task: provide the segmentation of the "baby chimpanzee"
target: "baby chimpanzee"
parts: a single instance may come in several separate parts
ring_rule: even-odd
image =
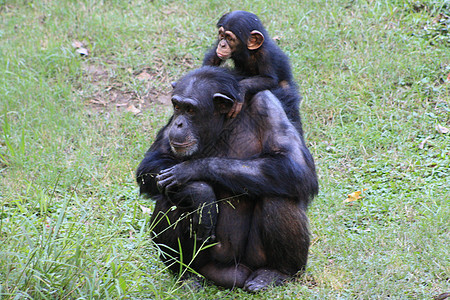
[[[217,24],[219,31],[217,43],[205,56],[203,65],[218,66],[227,59],[232,59],[234,63],[236,74],[242,78],[239,83],[241,98],[237,100],[227,117],[235,117],[241,109],[244,98],[248,99],[259,91],[270,90],[279,98],[288,117],[302,136],[299,108],[301,97],[293,80],[289,59],[270,37],[258,17],[251,13],[244,11],[233,11],[222,16]]]

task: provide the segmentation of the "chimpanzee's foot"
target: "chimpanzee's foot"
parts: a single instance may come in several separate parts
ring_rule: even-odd
[[[191,291],[196,292],[203,290],[204,279],[196,275],[189,273],[185,273],[180,279],[180,281],[183,285],[183,287]]]
[[[285,280],[289,278],[289,276],[280,272],[276,270],[266,269],[259,269],[254,272],[249,276],[244,285],[244,290],[251,292],[257,292],[266,289],[268,286],[273,285],[275,286],[283,284]]]
[[[200,268],[200,273],[207,279],[213,281],[217,285],[229,288],[233,288],[237,287],[242,288],[247,279],[251,273],[250,269],[244,265],[241,264],[229,266],[223,266],[219,264],[212,262]]]

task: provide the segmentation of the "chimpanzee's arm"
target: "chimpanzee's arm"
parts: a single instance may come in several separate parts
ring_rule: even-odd
[[[219,66],[221,65],[223,61],[217,56],[216,52],[217,44],[209,50],[205,55],[203,62],[203,66]]]
[[[278,86],[278,80],[277,67],[273,64],[278,63],[282,64],[286,62],[282,60],[277,61],[275,52],[272,56],[268,55],[268,48],[265,48],[256,53],[250,55],[249,62],[240,64],[238,61],[236,68],[244,74],[249,74],[249,77],[240,81],[239,83],[242,94],[251,94],[253,95],[261,91],[273,89]]]
[[[272,76],[271,74],[266,74],[268,75],[263,75],[253,76],[249,78],[244,79],[239,82],[240,90],[243,95],[251,94],[252,95],[256,94],[258,92],[265,90],[269,90],[277,87],[278,83],[276,76]]]
[[[257,196],[268,195],[287,197],[299,197],[299,195],[303,195],[302,199],[308,199],[309,195],[315,194],[317,184],[314,176],[311,176],[311,171],[306,164],[301,164],[290,159],[283,154],[272,154],[253,159],[245,160],[222,158],[208,158],[184,162],[162,171],[157,177],[158,185],[162,188],[170,189],[187,183],[191,181],[201,180],[225,187],[236,194],[249,194]]]
[[[137,183],[140,185],[140,194],[146,194],[150,197],[161,193],[160,192],[157,187],[155,178],[160,172],[160,171],[171,167],[180,162],[171,153],[167,138],[165,135],[167,126],[159,130],[155,141],[147,152],[144,158],[138,167],[136,174]]]
[[[262,146],[261,154],[255,157],[244,159],[239,159],[219,157],[212,157],[188,161],[184,162],[162,171],[156,179],[161,189],[171,189],[177,186],[182,186],[191,181],[204,181],[214,185],[220,185],[237,194],[242,193],[248,193],[254,195],[270,195],[286,197],[293,197],[304,196],[300,199],[307,199],[312,195],[317,194],[318,186],[314,166],[311,162],[312,158],[308,150],[299,136],[297,131],[288,120],[278,99],[269,92],[263,92],[257,94],[251,101],[246,113],[254,122],[250,123],[245,121],[242,117],[235,121],[237,128],[245,126],[246,130],[242,131],[243,138],[250,132],[258,132],[260,142]],[[231,139],[228,147],[241,147],[242,145],[235,145]],[[242,139],[234,137],[237,143],[241,143]]]
[[[137,170],[136,174],[136,178],[139,185],[141,194],[146,194],[149,196],[154,196],[161,193],[160,192],[157,187],[155,178],[159,173],[162,169],[169,168],[179,162],[170,157],[158,151],[153,152],[148,152],[143,160],[140,164]]]

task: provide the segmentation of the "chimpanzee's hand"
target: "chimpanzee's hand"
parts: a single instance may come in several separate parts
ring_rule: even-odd
[[[157,186],[161,193],[168,193],[170,190],[175,188],[179,186],[177,178],[175,168],[176,170],[176,165],[174,166],[160,171],[160,173],[156,176],[155,180],[156,179]]]
[[[215,230],[217,222],[218,214],[218,208],[216,203],[204,203],[198,206],[193,214],[193,229],[196,234],[197,241],[209,243],[213,243],[216,241]]]
[[[215,227],[208,226],[203,224],[198,224],[194,230],[196,233],[196,240],[200,242],[210,244],[216,242],[215,229]]]
[[[235,118],[238,115],[242,108],[244,101],[246,90],[245,86],[241,86],[240,84],[239,91],[239,95],[238,99],[235,99],[235,100],[232,107],[229,112],[228,111],[227,117],[231,118]]]
[[[192,168],[188,167],[188,163],[181,163],[176,165],[169,168],[163,170],[156,176],[156,180],[158,189],[162,192],[167,192],[175,188],[185,184],[192,178]]]
[[[234,103],[227,116],[230,118],[235,118],[240,111],[241,111],[243,104],[242,102],[234,102]]]

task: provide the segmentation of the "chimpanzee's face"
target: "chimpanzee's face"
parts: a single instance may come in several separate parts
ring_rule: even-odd
[[[169,125],[168,136],[171,149],[174,154],[179,157],[188,157],[201,152],[204,147],[216,140],[216,136],[220,133],[218,129],[222,128],[225,116],[233,104],[233,100],[222,94],[215,93],[218,89],[217,85],[211,84],[209,80],[201,79],[188,75],[187,78],[182,78],[176,85],[173,91],[172,98],[173,109],[174,111],[172,120]]]
[[[169,130],[169,141],[172,151],[175,155],[184,157],[186,156],[190,156],[197,152],[199,147],[199,140],[196,122],[200,114],[203,114],[199,111],[198,100],[175,94],[172,96],[172,101],[174,112],[173,118]]]
[[[225,60],[229,59],[236,50],[241,43],[242,43],[236,36],[232,31],[226,30],[225,31],[224,27],[220,27],[219,30],[218,39],[218,43],[217,47],[216,52],[217,55],[220,59]]]
[[[230,58],[234,60],[239,59],[243,59],[249,51],[258,50],[263,44],[265,39],[263,34],[264,28],[258,18],[253,14],[242,11],[237,11],[229,13],[222,16],[217,24],[218,30],[218,39],[216,51],[217,56],[222,60],[226,60]]]

